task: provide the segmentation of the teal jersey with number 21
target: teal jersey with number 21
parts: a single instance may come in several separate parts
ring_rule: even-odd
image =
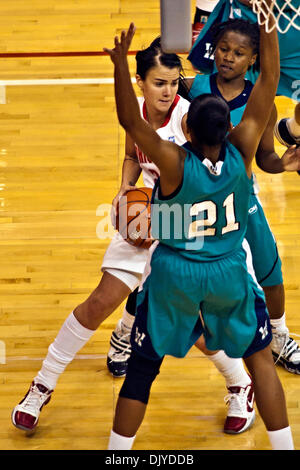
[[[196,154],[188,142],[183,146],[186,150],[187,154],[184,165],[184,174],[181,187],[166,199],[161,193],[158,180],[153,193],[152,218],[152,235],[162,243],[177,251],[186,258],[206,261],[220,259],[229,255],[241,247],[247,226],[248,210],[252,184],[246,173],[245,167],[241,153],[226,139],[221,148],[219,159],[215,166],[201,154]]]

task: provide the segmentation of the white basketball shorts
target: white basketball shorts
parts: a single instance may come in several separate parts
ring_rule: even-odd
[[[135,247],[126,242],[118,232],[116,232],[104,255],[101,270],[103,272],[107,271],[108,272],[122,281],[133,291],[139,284],[146,265],[149,250],[147,249]]]

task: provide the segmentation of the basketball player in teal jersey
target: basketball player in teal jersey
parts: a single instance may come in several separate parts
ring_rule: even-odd
[[[251,190],[251,163],[271,113],[279,77],[279,52],[276,32],[267,34],[261,26],[261,73],[253,89],[241,122],[227,135],[230,128],[230,109],[223,99],[209,94],[196,98],[189,107],[187,123],[191,142],[181,147],[161,139],[140,116],[137,100],[132,86],[127,59],[127,54],[135,29],[133,23],[126,34],[123,30],[120,41],[116,36],[114,49],[105,49],[110,55],[115,67],[115,93],[119,122],[138,145],[160,169],[160,178],[154,190],[154,210],[152,218],[159,241],[154,244],[138,298],[137,314],[131,338],[133,351],[129,361],[126,377],[119,395],[109,449],[130,449],[145,412],[152,383],[158,373],[165,353],[182,358],[203,332],[209,349],[222,349],[232,357],[243,357],[253,378],[257,405],[268,432],[272,449],[293,449],[293,442],[288,420],[283,390],[276,372],[269,345],[272,334],[263,294],[247,271],[246,256],[242,243],[247,226],[248,207]],[[175,204],[180,218],[170,219],[171,229],[167,235],[157,222],[161,211],[174,209]]]
[[[286,33],[278,32],[278,36],[280,53],[280,77],[277,94],[289,97],[298,102],[295,107],[294,113],[291,117],[282,119],[275,125],[275,134],[280,143],[288,147],[295,145],[300,145],[300,67],[299,30],[291,26]],[[249,0],[219,0],[219,1],[209,16],[204,28],[201,31],[188,57],[195,68],[204,73],[208,73],[213,72],[214,66],[214,58],[210,51],[211,39],[211,28],[214,24],[226,21],[230,18],[250,20],[254,24],[257,20],[256,16],[253,12]],[[294,12],[287,7],[285,0],[277,0],[277,3],[289,17],[294,17]],[[247,78],[254,83],[258,76],[258,69],[250,68],[246,75]],[[283,31],[286,27],[289,20],[282,16],[279,23]],[[292,0],[292,4],[299,8],[299,0]],[[295,23],[300,27],[300,15],[295,19]]]
[[[32,431],[38,424],[41,411],[51,398],[61,375],[77,354],[89,340],[103,321],[110,315],[139,284],[147,261],[147,250],[130,245],[116,232],[104,255],[101,268],[103,274],[99,283],[89,296],[68,315],[50,346],[46,355],[25,396],[12,410],[12,422],[16,427],[25,431]],[[177,95],[178,85],[182,65],[179,57],[175,54],[164,54],[155,39],[148,48],[136,52],[136,79],[142,95],[140,99],[141,114],[148,120],[161,137],[168,138],[180,145],[187,141],[187,136],[185,132],[187,113],[190,103]],[[134,187],[142,170],[145,187],[153,187],[160,170],[140,153],[128,134],[125,140],[125,155],[122,173],[122,183],[115,201],[130,188]],[[113,369],[121,372],[130,353],[130,343],[129,339],[134,317],[124,312],[120,326],[113,332],[115,349]],[[124,345],[121,355],[119,348],[120,343]],[[108,366],[112,361],[111,355],[108,359]],[[117,338],[117,330],[121,336]]]
[[[298,102],[295,107],[293,115],[288,118],[284,118],[277,122],[274,129],[275,135],[279,142],[287,147],[295,145],[300,146],[300,52],[299,43],[300,35],[300,31],[292,26],[286,33],[278,33],[280,53],[280,77],[277,95],[281,95],[289,97]],[[233,0],[232,8],[233,16],[256,21],[256,17],[252,11],[249,0]],[[293,10],[289,10],[288,6],[284,0],[277,0],[278,6],[290,17],[294,17],[296,26],[300,27],[300,15],[296,18]],[[279,24],[284,31],[289,20],[287,18],[281,17]],[[299,9],[299,0],[292,0],[292,4]],[[253,76],[249,75],[249,79],[253,81],[258,77],[258,71]]]
[[[214,54],[216,73],[203,75],[197,74],[195,78],[186,80],[190,100],[201,94],[209,92],[221,97],[227,102],[230,108],[231,120],[234,127],[240,122],[253,86],[252,82],[244,79],[247,71],[255,65],[257,60],[259,37],[257,24],[243,20],[235,19],[214,26],[211,31],[212,43],[212,50]],[[273,340],[271,345],[274,359],[292,373],[300,374],[300,350],[296,341],[289,337],[289,331],[285,322],[285,296],[281,268],[281,262],[274,237],[271,231],[257,196],[257,187],[254,183],[249,208],[249,216],[246,237],[252,253],[254,270],[259,284],[263,287],[273,330]],[[272,114],[259,146],[256,156],[257,163],[264,171],[275,173],[289,170],[293,171],[300,170],[300,150],[290,149],[280,158],[275,154],[273,132],[277,117],[275,105]],[[212,355],[210,360],[215,361]],[[202,345],[199,341],[198,346]]]

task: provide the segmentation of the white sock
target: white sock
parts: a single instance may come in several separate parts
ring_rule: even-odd
[[[286,322],[285,313],[278,319],[270,319],[270,321],[272,328],[278,331],[285,332],[288,330],[286,324]]]
[[[226,381],[227,388],[233,386],[237,386],[244,387],[250,384],[251,380],[244,367],[242,359],[236,358],[231,358],[226,355],[224,351],[219,351],[213,355],[207,355],[206,357],[211,360],[219,371],[224,377]]]
[[[123,312],[122,319],[122,326],[125,328],[129,330],[131,330],[135,319],[135,316],[128,313],[125,307]]]
[[[132,447],[136,436],[130,437],[122,436],[116,433],[112,430],[111,430],[108,447],[108,450],[131,450]]]
[[[43,362],[42,367],[35,378],[34,381],[42,384],[51,390],[55,388],[58,379],[60,375],[65,369],[68,364],[72,361],[76,354],[87,342],[95,332],[94,330],[90,330],[81,325],[72,312],[65,321],[60,330],[53,343],[49,346],[47,355]]]
[[[269,439],[273,450],[294,450],[293,438],[292,435],[290,426],[287,427],[279,430],[273,431],[267,431],[268,433]]]

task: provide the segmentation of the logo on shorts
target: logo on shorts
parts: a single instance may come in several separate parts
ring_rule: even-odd
[[[146,335],[144,333],[140,333],[138,330],[138,327],[136,327],[135,337],[135,341],[138,345],[138,346],[142,347],[142,342],[144,339]]]
[[[248,211],[248,212],[250,215],[257,212],[258,208],[256,203],[255,205],[251,207]]]
[[[262,340],[266,339],[265,338],[268,334],[268,328],[267,321],[265,321],[265,326],[260,328],[259,331],[260,332],[262,336]]]

